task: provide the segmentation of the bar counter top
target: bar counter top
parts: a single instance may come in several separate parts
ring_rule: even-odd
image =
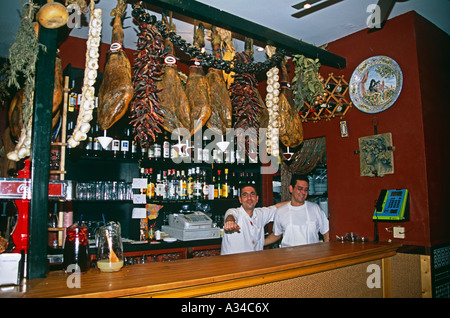
[[[401,244],[397,243],[374,243],[328,242],[287,248],[272,249],[248,253],[192,259],[186,259],[169,262],[138,264],[123,267],[119,272],[109,273],[104,273],[94,268],[79,276],[80,288],[68,288],[68,281],[74,282],[74,273],[70,276],[62,271],[49,272],[46,278],[27,280],[20,286],[0,288],[0,297],[42,297],[46,298],[61,297],[194,297],[213,294],[225,291],[293,278],[375,260],[388,258],[395,255]]]

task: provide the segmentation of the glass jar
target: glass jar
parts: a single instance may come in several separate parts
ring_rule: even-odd
[[[80,227],[77,222],[66,229],[66,236],[64,248],[63,265],[64,270],[68,273],[72,273],[76,268],[77,265],[82,273],[86,272],[89,268],[90,263],[89,260],[88,230],[88,227],[83,223]]]
[[[115,272],[120,270],[123,266],[123,247],[121,237],[121,230],[120,223],[116,222],[109,222],[109,223],[99,228],[97,232],[97,267],[103,272]]]

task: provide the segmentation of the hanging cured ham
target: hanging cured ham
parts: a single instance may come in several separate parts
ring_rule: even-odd
[[[100,129],[106,130],[116,122],[126,113],[129,104],[133,96],[133,87],[131,79],[131,66],[128,58],[122,48],[123,44],[124,34],[122,27],[122,19],[127,5],[125,0],[119,0],[116,8],[112,10],[111,14],[114,18],[111,49],[108,53],[104,71],[102,83],[99,90],[98,121]]]
[[[295,112],[294,96],[289,81],[286,65],[286,58],[281,63],[280,93],[279,98],[279,137],[281,142],[288,147],[297,147],[303,142],[303,132],[301,120],[297,112]]]
[[[15,95],[10,103],[8,114],[8,118],[10,127],[11,134],[14,138],[18,139],[20,135],[21,130],[23,126],[22,117],[23,113],[24,93],[24,88],[22,88]],[[54,127],[59,117],[60,111],[59,113],[61,103],[63,98],[63,77],[61,63],[61,59],[57,53],[55,61],[55,69],[54,88],[53,92],[52,113],[52,127]]]
[[[236,51],[232,42],[232,32],[221,28],[215,27],[216,31],[220,37],[221,40],[220,45],[220,51],[222,56],[221,58],[225,61],[233,61],[236,53]],[[228,72],[223,71],[224,80],[228,89],[233,81],[235,73],[233,72]]]
[[[211,101],[211,115],[206,123],[207,127],[219,134],[226,135],[226,129],[231,128],[232,122],[232,108],[231,101],[225,80],[224,81],[223,71],[213,67],[210,67],[206,76],[206,78],[209,84]],[[213,49],[213,53],[217,59],[221,59],[220,52],[220,47],[221,39],[214,25],[211,29],[211,41]]]
[[[167,131],[172,132],[177,128],[187,128],[190,132],[190,109],[189,102],[182,83],[179,77],[175,57],[175,51],[172,43],[168,37],[165,41],[165,49],[164,54],[166,63],[163,67],[164,74],[161,76],[161,80],[155,83],[158,89],[158,96],[160,99],[160,105],[164,120],[162,125]],[[163,20],[170,31],[176,32],[176,28],[174,24],[167,21],[167,17],[163,14]]]
[[[203,68],[197,60],[193,59],[189,69],[189,74],[185,88],[186,95],[189,101],[190,111],[190,127],[191,135],[203,127],[211,114],[210,88],[203,71]],[[194,45],[198,48],[204,47],[205,41],[204,27],[201,22],[194,34]]]

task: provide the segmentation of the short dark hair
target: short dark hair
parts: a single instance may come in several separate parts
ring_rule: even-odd
[[[252,187],[255,191],[257,195],[259,195],[258,192],[256,185],[251,183],[246,182],[241,184],[240,183],[239,188],[240,192],[238,193],[242,193],[243,188],[248,187]]]
[[[309,185],[309,180],[307,175],[303,174],[293,174],[291,180],[290,185],[293,187],[295,187],[298,180],[300,181],[304,181],[308,183]]]

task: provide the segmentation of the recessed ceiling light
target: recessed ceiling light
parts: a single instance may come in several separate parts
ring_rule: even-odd
[[[311,7],[311,4],[309,3],[305,3],[307,4],[304,4],[303,8],[307,9]]]

